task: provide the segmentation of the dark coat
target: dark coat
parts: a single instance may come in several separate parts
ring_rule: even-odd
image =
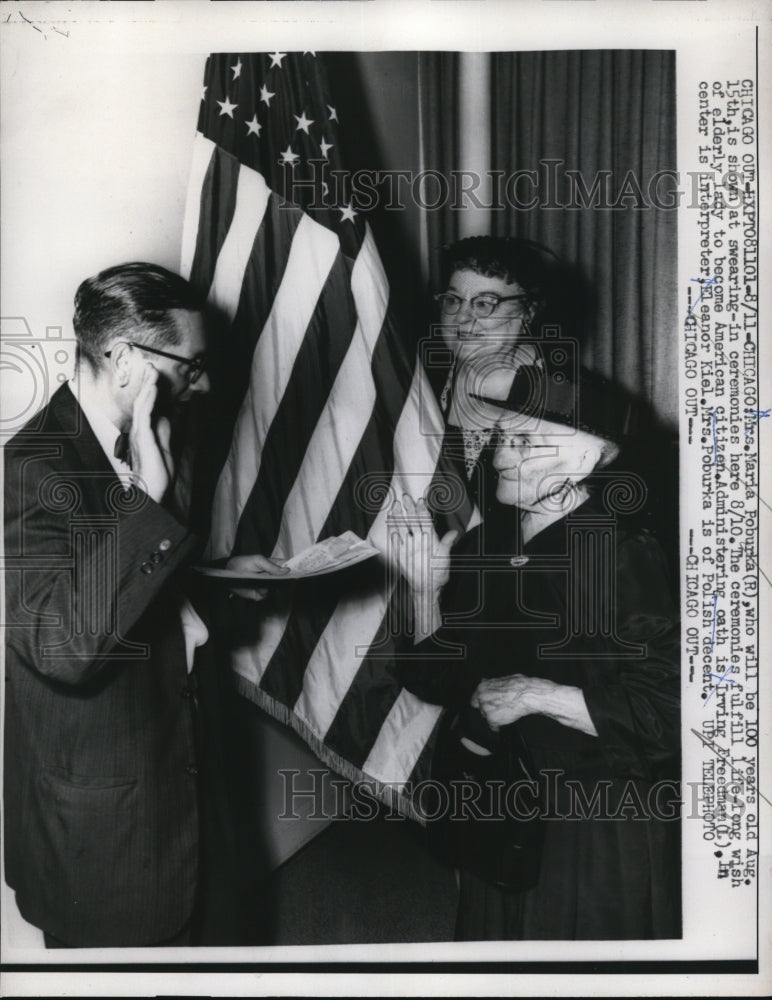
[[[68,386],[61,387],[43,410],[5,448],[6,656],[5,744],[5,872],[24,918],[67,943],[84,946],[127,946],[158,942],[175,934],[191,915],[197,880],[199,840],[194,719],[181,624],[172,584],[175,573],[191,556],[195,541],[175,517],[140,490],[124,491]]]
[[[560,779],[546,780],[546,843],[539,884],[527,893],[511,894],[492,888],[470,876],[463,878],[458,936],[465,938],[644,938],[680,935],[678,821],[673,805],[680,768],[680,629],[660,547],[650,532],[611,518],[591,499],[566,518],[552,524],[523,547],[512,566],[509,559],[518,551],[516,513],[500,507],[497,525],[487,524],[484,555],[479,531],[468,534],[455,550],[451,578],[442,598],[445,626],[415,649],[415,659],[401,665],[404,685],[426,700],[454,707],[464,706],[481,678],[522,674],[581,688],[598,737],[586,735],[541,715],[529,715],[515,724],[542,775],[560,771]],[[574,805],[590,802],[599,791],[602,797],[584,818],[569,815]],[[606,536],[609,547],[598,546],[589,558],[576,559],[576,552]],[[464,651],[458,658],[442,655],[442,643],[453,643]],[[570,623],[581,615],[585,624],[572,630]]]

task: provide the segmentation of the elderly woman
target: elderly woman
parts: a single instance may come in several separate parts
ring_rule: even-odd
[[[584,371],[579,382],[536,364],[519,368],[506,399],[481,401],[482,414],[495,428],[496,499],[511,512],[509,527],[500,519],[496,544],[505,558],[495,558],[489,537],[484,559],[474,531],[467,534],[449,555],[456,533],[438,539],[423,501],[405,497],[393,510],[402,572],[412,587],[417,644],[400,669],[404,685],[426,700],[447,706],[446,720],[465,716],[470,725],[463,740],[470,751],[501,760],[501,748],[516,741],[526,748],[541,792],[541,862],[527,889],[507,888],[481,877],[475,858],[457,859],[461,870],[458,939],[630,939],[680,936],[678,818],[676,784],[679,768],[679,629],[676,609],[670,597],[661,550],[652,535],[605,507],[616,486],[628,488],[624,473],[604,471],[617,456],[622,418],[605,383]],[[500,773],[505,782],[518,776]]]
[[[434,297],[438,303],[441,334],[452,360],[440,395],[440,404],[450,431],[446,441],[446,451],[462,460],[471,490],[481,509],[486,509],[495,491],[495,480],[491,474],[490,463],[485,460],[493,434],[492,426],[479,426],[469,397],[485,383],[491,395],[505,395],[518,364],[534,359],[533,338],[540,335],[542,323],[554,318],[557,259],[551,251],[532,241],[506,237],[478,236],[461,240],[444,250],[442,265],[445,290]]]

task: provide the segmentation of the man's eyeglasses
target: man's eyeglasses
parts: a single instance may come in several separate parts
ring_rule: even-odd
[[[128,346],[170,359],[188,366],[187,379],[190,384],[195,384],[205,370],[206,364],[206,358],[203,356],[198,356],[193,358],[189,358],[165,351],[136,342],[127,341]],[[112,351],[108,351],[103,355],[108,358],[111,356]]]
[[[527,301],[527,295],[500,296],[494,293],[480,293],[468,299],[451,292],[444,292],[434,296],[444,314],[449,315],[454,315],[458,313],[463,303],[468,302],[472,313],[475,318],[481,319],[490,317],[503,302],[514,301]]]

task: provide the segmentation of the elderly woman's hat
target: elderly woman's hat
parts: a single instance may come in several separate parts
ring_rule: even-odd
[[[520,366],[516,371],[506,398],[500,399],[475,394],[471,396],[483,403],[494,420],[499,420],[508,413],[521,417],[523,430],[535,431],[542,421],[584,431],[607,441],[619,444],[633,432],[634,410],[632,403],[614,384],[597,373],[580,366],[573,371],[547,365],[542,358],[534,363]]]

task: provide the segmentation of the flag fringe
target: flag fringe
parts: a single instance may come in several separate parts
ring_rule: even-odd
[[[331,749],[313,729],[290,709],[240,674],[234,673],[235,688],[238,693],[256,705],[277,721],[293,729],[304,741],[323,764],[353,783],[366,785],[367,791],[382,804],[423,826],[426,822],[425,817],[416,811],[407,795],[395,784],[384,783],[369,775]]]

